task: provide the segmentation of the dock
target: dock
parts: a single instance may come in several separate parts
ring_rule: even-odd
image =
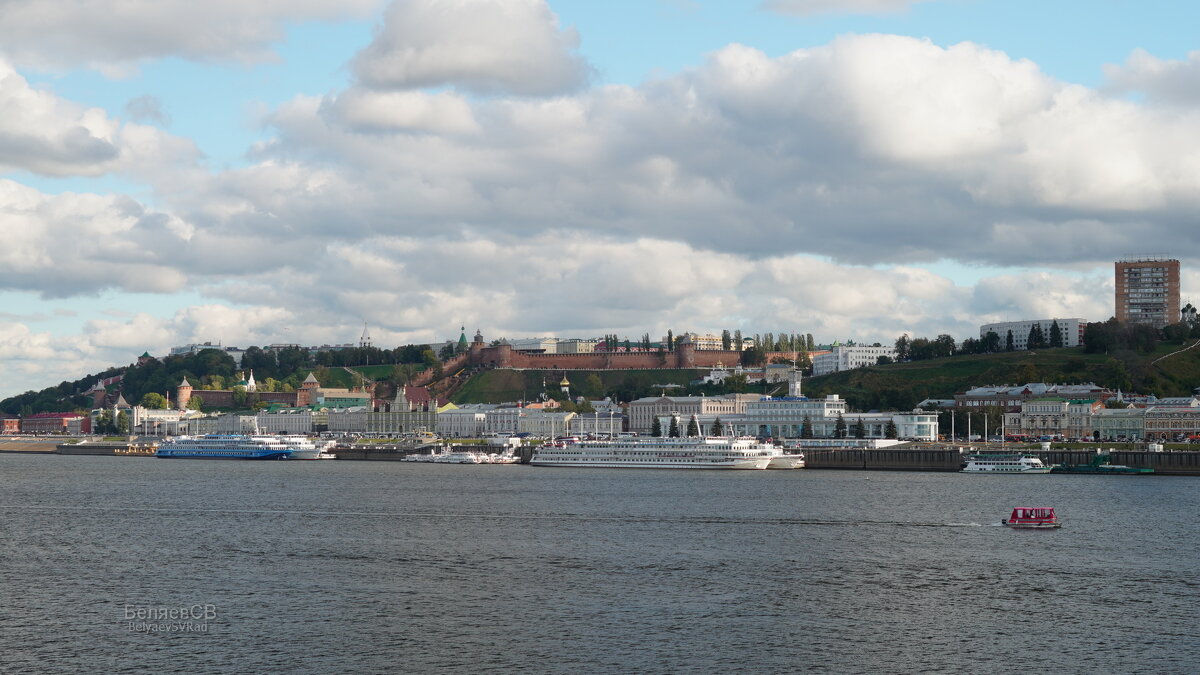
[[[1036,455],[1048,464],[1086,464],[1096,457],[1096,450],[1037,450],[1010,448],[964,446],[942,446],[926,445],[907,448],[864,449],[852,448],[809,449],[804,451],[806,469],[819,469],[954,472],[959,471],[966,455],[976,453],[1014,453]],[[1200,451],[1170,451],[1154,452],[1148,451],[1106,450],[1100,448],[1105,454],[1109,454],[1111,463],[1154,470],[1154,475],[1183,476],[1200,476]]]

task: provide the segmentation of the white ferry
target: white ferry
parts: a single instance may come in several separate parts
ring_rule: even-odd
[[[775,446],[746,438],[703,437],[699,438],[661,438],[584,441],[548,444],[535,449],[530,464],[538,466],[612,468],[734,469],[766,469],[773,457],[781,454]]]
[[[768,465],[767,469],[792,469],[805,468],[804,455],[801,453],[789,453],[780,451],[772,457]]]
[[[221,434],[210,434],[202,436],[181,436],[164,439],[158,446],[156,456],[160,458],[241,459],[317,459],[326,444],[319,445],[305,436],[288,436]]]
[[[1007,454],[976,454],[967,456],[967,460],[960,472],[967,473],[994,474],[1047,474],[1051,472],[1051,468],[1035,455]]]

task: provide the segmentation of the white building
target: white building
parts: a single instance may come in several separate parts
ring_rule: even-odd
[[[686,332],[673,337],[676,343],[685,338],[688,338],[696,350],[723,350],[723,345],[722,336],[718,335],[708,334],[701,335],[693,332]],[[661,344],[666,345],[668,336],[664,335],[661,339]],[[730,348],[736,348],[732,343]]]
[[[1050,341],[1050,332],[1053,325],[1057,321],[1062,338],[1062,347],[1077,347],[1083,343],[1083,335],[1086,324],[1085,320],[1078,318],[1054,318],[1050,319],[1029,320],[986,324],[980,327],[980,338],[985,339],[988,332],[995,332],[999,338],[999,350],[1007,350],[1007,336],[1010,330],[1013,338],[1013,349],[1018,351],[1027,349],[1027,343],[1030,331],[1035,324],[1040,325],[1043,338],[1048,346]]]
[[[618,411],[609,410],[604,412],[580,413],[571,419],[567,431],[568,435],[607,435],[612,436],[619,433],[623,430],[624,416]]]
[[[437,419],[437,435],[447,438],[477,438],[483,435],[487,416],[485,411],[476,406],[464,406],[457,409],[447,410],[438,414]]]
[[[508,342],[514,351],[521,351],[551,354],[559,353],[557,352],[558,339],[553,337],[533,337],[531,338],[522,338],[510,339]]]
[[[596,339],[565,339],[557,342],[556,349],[556,353],[561,354],[574,354],[593,353],[598,342]]]
[[[761,395],[753,394],[729,394],[715,397],[697,396],[670,396],[648,397],[632,401],[629,405],[629,431],[648,432],[652,430],[653,421],[656,417],[662,419],[677,416],[686,421],[694,415],[702,419],[711,419],[718,417],[725,419],[743,412],[747,403],[759,399]]]
[[[839,345],[831,348],[828,353],[812,354],[813,376],[818,376],[877,364],[880,357],[885,356],[893,360],[897,357],[895,347],[877,346],[849,346]]]
[[[313,433],[317,426],[326,427],[328,423],[328,410],[316,410],[306,407],[280,408],[261,411],[255,416],[260,433],[273,434],[306,435]]]

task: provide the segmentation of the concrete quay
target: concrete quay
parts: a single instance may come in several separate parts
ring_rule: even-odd
[[[121,441],[86,441],[88,442],[58,444],[54,452],[61,455],[113,456],[132,457],[154,457],[157,450],[157,443],[140,443]]]
[[[1048,464],[1086,464],[1096,457],[1096,450],[1057,450],[1046,451],[1012,448],[931,445],[905,448],[869,449],[845,448],[815,449],[805,450],[805,466],[809,469],[825,469],[958,472],[968,453],[1015,453],[1036,455]],[[1200,451],[1173,451],[1161,452],[1112,450],[1110,460],[1112,464],[1154,469],[1154,475],[1200,475]]]

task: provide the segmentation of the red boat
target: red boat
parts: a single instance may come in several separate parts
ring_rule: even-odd
[[[1015,528],[1042,529],[1062,527],[1057,518],[1053,507],[1016,507],[1012,511],[1009,519],[1001,521],[1004,526]]]

